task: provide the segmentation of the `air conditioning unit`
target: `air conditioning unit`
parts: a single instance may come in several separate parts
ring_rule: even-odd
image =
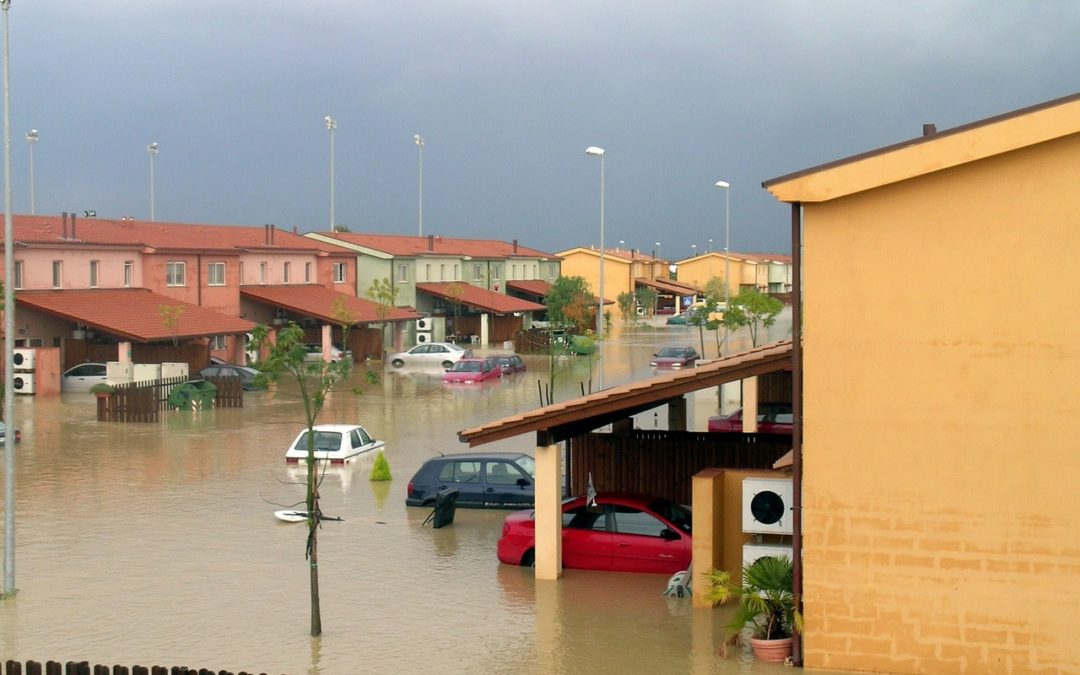
[[[432,342],[432,333],[428,332],[418,332],[416,335],[416,344],[423,344]]]
[[[13,356],[14,369],[17,371],[33,371],[36,367],[36,350],[27,348],[14,349]]]
[[[792,546],[781,544],[745,544],[743,547],[743,557],[742,561],[744,567],[763,557],[782,557],[792,560]]]
[[[432,330],[433,322],[430,317],[424,317],[416,320],[416,331],[421,332],[429,332]]]
[[[13,389],[15,394],[26,394],[31,395],[35,394],[36,389],[35,374],[26,372],[17,372],[13,374]]]
[[[791,478],[745,478],[743,482],[742,519],[744,533],[773,534],[792,534],[793,483]]]

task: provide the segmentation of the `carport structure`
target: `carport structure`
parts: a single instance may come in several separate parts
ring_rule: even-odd
[[[460,431],[459,439],[473,447],[531,432],[536,432],[535,535],[535,574],[538,579],[554,580],[562,575],[562,550],[561,484],[564,473],[563,456],[558,443],[571,440],[571,456],[575,451],[573,439],[586,439],[597,434],[590,433],[607,424],[613,424],[613,433],[598,436],[616,436],[628,427],[632,415],[668,404],[670,434],[681,444],[679,434],[686,429],[686,394],[737,380],[743,380],[745,432],[754,433],[756,427],[757,391],[757,376],[792,369],[793,341],[783,341],[703,364],[696,368],[634,382]],[[791,447],[788,441],[786,449],[775,447],[771,452],[740,463],[742,469],[767,469]],[[707,503],[692,503],[695,512],[714,514],[719,510],[718,496],[711,492]],[[694,559],[700,551],[715,550],[709,532],[701,539],[695,524]],[[711,559],[700,564],[695,560],[695,577],[714,565]],[[620,474],[629,475],[640,467],[620,467]],[[697,434],[720,442],[724,440],[720,434]],[[693,451],[690,447],[676,447],[674,454]]]

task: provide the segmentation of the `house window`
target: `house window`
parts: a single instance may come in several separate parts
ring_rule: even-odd
[[[225,335],[216,335],[211,337],[209,347],[211,351],[223,351],[227,349],[227,339]]]
[[[473,281],[483,281],[483,268],[481,264],[473,264]]]
[[[124,287],[131,287],[133,284],[133,274],[134,262],[129,260],[124,262],[124,266],[123,275],[124,273],[123,281]]]
[[[333,283],[342,283],[346,281],[346,263],[333,263]]]
[[[244,282],[244,266],[243,262],[238,262],[238,271],[239,283],[242,285]]]
[[[397,268],[398,273],[397,278],[398,282],[408,282],[408,266],[404,264],[399,264]]]
[[[453,280],[457,281],[458,279],[459,281],[459,266],[458,264],[454,264],[453,271]]]
[[[62,288],[62,261],[52,261],[52,288]]]
[[[548,278],[554,280],[557,276],[557,266],[554,264],[550,264],[548,267]]]
[[[260,263],[259,276],[259,284],[267,284],[268,265],[265,261]]]
[[[21,289],[23,286],[23,261],[15,261],[15,265],[14,286],[15,289]]]
[[[536,264],[535,263],[532,267],[532,278],[537,279],[539,278],[538,269]]]
[[[508,278],[510,279],[508,280],[516,280],[520,277],[518,277],[517,265],[516,264],[512,266],[512,276]]]
[[[95,260],[91,260],[89,264],[89,284],[90,288],[97,288],[99,280],[98,278],[99,266],[99,261]]]
[[[492,267],[492,280],[501,280],[501,264],[494,264]]]
[[[186,286],[186,263],[182,262],[167,262],[166,267],[166,284],[171,287],[182,286]]]
[[[305,283],[311,283],[312,277],[312,262],[306,262],[304,271]]]
[[[446,280],[445,275],[445,269],[446,265],[444,264],[440,264],[440,272],[439,279],[440,281],[444,281]]]
[[[212,262],[208,264],[208,286],[225,286],[225,280],[226,267],[224,262]]]
[[[284,262],[283,267],[283,280],[286,284],[290,283],[290,276],[291,262]]]
[[[425,264],[425,281],[432,281],[431,270],[431,265],[429,264]]]

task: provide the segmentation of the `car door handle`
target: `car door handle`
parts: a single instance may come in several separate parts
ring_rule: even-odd
[[[658,555],[661,558],[668,559],[672,559],[674,556],[670,554],[664,554],[662,553]]]

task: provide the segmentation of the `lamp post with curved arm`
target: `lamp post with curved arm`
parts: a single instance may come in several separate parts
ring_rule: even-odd
[[[729,216],[730,192],[730,183],[722,180],[715,183],[716,187],[723,190],[725,195],[725,212],[724,267],[724,289],[725,311],[728,311],[730,300],[729,254],[730,234],[730,220]],[[728,330],[725,328],[723,339],[723,355],[726,356],[728,348]]]
[[[35,192],[34,152],[34,148],[39,139],[39,134],[37,129],[32,129],[25,134],[25,139],[28,145],[29,151],[29,179],[30,209],[31,215],[36,215]]]
[[[604,165],[605,149],[591,145],[585,151],[587,155],[600,157],[600,224],[598,302],[597,323],[596,334],[599,345],[599,360],[598,377],[599,389],[604,389],[604,275],[605,259],[604,236]]]
[[[336,121],[332,116],[328,115],[324,117],[324,121],[329,132],[329,207],[330,229],[332,233],[335,229],[336,224],[335,211],[335,175],[334,136],[337,125]]]
[[[155,221],[155,185],[154,162],[159,150],[159,144],[156,142],[152,142],[147,147],[150,163],[149,165],[150,169],[149,181],[150,193],[150,222]]]

